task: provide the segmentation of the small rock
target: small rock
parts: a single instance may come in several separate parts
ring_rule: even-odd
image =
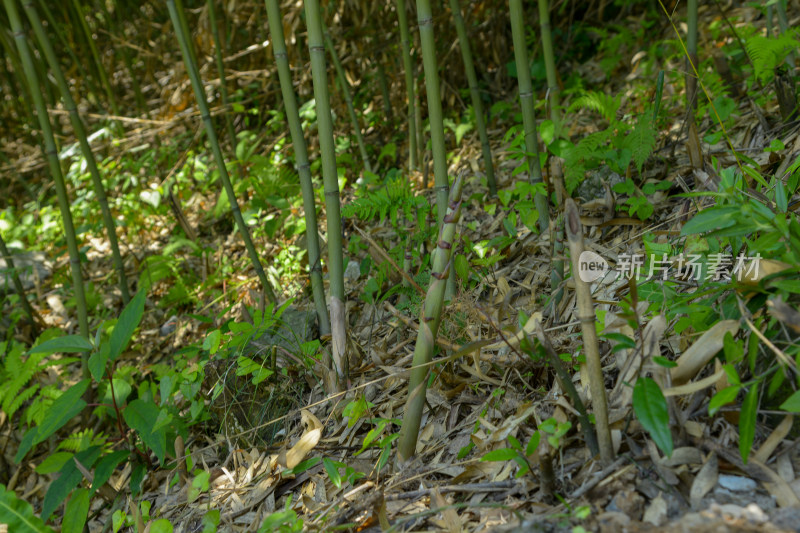
[[[722,487],[734,492],[747,492],[756,490],[757,486],[757,483],[751,479],[740,476],[728,475],[722,474],[718,476],[718,484]]]
[[[350,260],[347,265],[345,269],[344,276],[345,279],[356,280],[360,277],[361,273],[360,269],[360,265],[357,261]]]
[[[32,252],[24,252],[16,254],[12,253],[12,258],[15,268],[25,290],[27,291],[35,287],[36,283],[49,278],[52,274],[52,266],[47,260],[46,255],[41,252],[36,251]],[[0,257],[0,294],[9,292],[15,293],[16,289],[12,280],[11,271],[3,257]]]

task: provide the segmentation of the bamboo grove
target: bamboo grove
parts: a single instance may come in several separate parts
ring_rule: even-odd
[[[525,195],[513,201],[531,205],[536,233],[550,257],[548,313],[556,314],[568,290],[574,292],[585,359],[579,365],[588,390],[578,392],[567,369],[547,340],[538,314],[520,322],[517,344],[537,340],[574,408],[587,448],[606,467],[616,460],[592,294],[589,284],[576,276],[567,285],[564,269],[579,272],[578,258],[584,253],[584,227],[566,175],[541,168],[547,150],[541,123],[547,120],[552,138],[567,137],[564,124],[565,106],[557,66],[554,27],[565,10],[552,9],[547,0],[494,2],[428,0],[336,3],[316,0],[247,2],[233,12],[214,0],[175,0],[135,2],[49,2],[45,0],[3,0],[0,36],[5,57],[1,60],[0,85],[14,102],[11,127],[42,150],[34,170],[45,177],[37,186],[55,192],[70,276],[69,295],[77,317],[70,341],[58,345],[67,353],[80,353],[81,388],[74,405],[96,405],[95,394],[107,394],[124,438],[123,420],[136,431],[147,417],[116,404],[114,366],[140,322],[146,292],[134,278],[147,259],[131,259],[137,233],[116,212],[113,189],[101,163],[104,153],[133,147],[148,128],[158,131],[147,140],[157,146],[177,123],[187,139],[184,153],[169,154],[159,165],[160,176],[141,176],[143,182],[156,182],[180,219],[181,207],[174,176],[191,151],[205,143],[212,154],[198,172],[214,173],[216,206],[202,208],[234,221],[227,234],[243,244],[250,267],[230,275],[233,291],[258,286],[259,312],[280,314],[290,296],[274,273],[278,255],[265,239],[255,238],[257,194],[245,182],[261,143],[284,147],[302,197],[302,207],[293,206],[293,216],[302,210],[308,291],[322,340],[318,373],[329,398],[351,390],[351,366],[357,355],[349,339],[347,276],[348,237],[357,234],[344,213],[354,183],[366,183],[373,191],[389,187],[380,181],[391,159],[409,196],[423,196],[427,189],[429,240],[421,243],[399,234],[405,248],[398,285],[421,300],[407,389],[396,442],[394,467],[401,470],[416,454],[435,352],[444,349],[438,335],[443,318],[461,290],[456,256],[462,206],[501,195],[503,163],[492,144],[491,117],[497,98],[489,89],[491,77],[516,97],[512,108],[520,110],[519,159],[512,178],[525,183]],[[114,270],[122,312],[117,322],[94,331],[90,309],[94,280],[80,226],[76,229],[73,196],[60,155],[73,138],[83,158]],[[694,117],[703,88],[698,79],[697,1],[689,0],[685,87],[689,137],[698,135]],[[480,150],[471,160],[453,160],[453,139],[460,136],[448,115],[457,104],[470,112]],[[0,251],[11,269],[18,305],[36,332],[44,328],[35,292],[26,291],[14,268],[14,256],[0,234]],[[276,131],[258,132],[250,154],[243,140],[250,123],[262,125],[275,116]],[[27,180],[1,150],[3,172],[25,189]],[[381,122],[402,140],[383,152]],[[201,252],[204,270],[228,251],[205,248]],[[546,82],[538,87],[531,75],[531,62],[541,58]],[[775,6],[780,32],[788,32],[784,2],[770,2]],[[482,191],[471,197],[465,196],[467,178],[477,175]],[[181,221],[187,242],[203,228]],[[131,445],[132,457],[151,467],[155,462]],[[32,433],[20,458],[46,437]],[[166,451],[141,436],[162,464]],[[688,149],[694,170],[702,168],[703,155]],[[420,288],[412,272],[426,271],[429,286]],[[655,128],[661,95],[658,91],[651,117]],[[106,132],[107,144],[92,133],[98,128]],[[629,154],[626,169],[642,162]],[[786,117],[796,116],[796,105],[788,104]],[[46,192],[27,191],[42,203]],[[151,20],[140,33],[135,24],[139,20]],[[171,76],[176,81],[167,89],[160,81]],[[101,349],[103,335],[110,336],[109,349]],[[90,385],[105,380],[110,391]],[[550,456],[539,457],[544,472]],[[390,216],[410,216],[397,209]]]

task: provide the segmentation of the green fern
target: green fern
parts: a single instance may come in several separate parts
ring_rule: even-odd
[[[4,385],[3,390],[0,394],[0,407],[10,419],[23,404],[34,396],[39,389],[39,384],[28,385],[36,373],[48,366],[43,360],[47,357],[47,353],[36,353],[24,358],[23,346],[18,343],[12,341],[10,348],[6,342],[0,344],[0,352],[7,351],[0,372],[0,380]]]
[[[382,221],[389,215],[393,225],[397,225],[397,214],[401,212],[408,218],[416,218],[416,212],[426,209],[427,203],[424,198],[415,196],[402,177],[387,181],[385,185],[369,192],[364,196],[342,207],[342,215],[347,218],[355,216],[364,221],[375,219]]]
[[[631,150],[632,154],[632,158],[637,167],[638,171],[641,172],[644,163],[652,152],[656,143],[656,139],[655,130],[649,118],[645,118],[650,114],[642,114],[633,129],[628,135],[625,140],[625,147]]]
[[[621,96],[613,96],[600,92],[590,91],[579,97],[569,106],[569,111],[572,112],[578,109],[587,108],[599,112],[604,118],[610,122],[615,122],[617,113],[621,104]]]
[[[800,48],[800,42],[797,38],[797,30],[793,30],[783,34],[769,38],[759,35],[754,35],[748,38],[745,43],[745,47],[754,67],[754,75],[763,82],[775,68],[782,63],[791,52]]]

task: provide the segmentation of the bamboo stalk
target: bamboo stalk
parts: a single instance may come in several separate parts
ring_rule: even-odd
[[[560,130],[561,119],[560,114],[560,90],[557,79],[549,10],[549,0],[538,0],[539,16],[543,53],[545,63],[549,102],[550,108],[550,117],[554,124],[557,135]]]
[[[525,39],[524,21],[521,0],[509,0],[509,8],[519,90],[519,94],[522,111],[524,133],[530,182],[534,184],[543,182],[539,158],[537,131],[534,109],[534,98],[530,74],[528,57]],[[539,215],[539,229],[542,234],[549,232],[549,207],[546,193],[535,193],[534,202]]]
[[[167,4],[174,29],[176,33],[185,63],[194,91],[197,104],[205,126],[206,134],[218,167],[221,179],[231,207],[231,211],[246,248],[251,261],[261,282],[264,291],[271,302],[277,304],[278,300],[261,264],[247,226],[244,220],[231,182],[206,101],[206,96],[197,66],[193,59],[190,43],[181,21],[180,13],[176,6],[176,0],[167,0]]]
[[[418,23],[423,60],[423,65],[428,106],[435,186],[437,203],[437,228],[441,230],[446,212],[449,193],[449,181],[442,109],[440,95],[440,88],[433,21],[430,0],[416,0]],[[445,295],[445,299],[451,299],[455,293],[455,271],[451,270]]]
[[[109,205],[104,185],[92,150],[87,138],[85,126],[77,110],[76,104],[72,96],[67,82],[50,41],[46,33],[32,0],[24,0],[23,7],[34,31],[36,38],[59,88],[64,106],[68,113],[82,153],[91,177],[93,186],[100,208],[102,217],[112,254],[112,258],[119,280],[119,286],[123,301],[126,305],[130,301],[130,296],[126,274],[119,247],[115,224]]]
[[[92,37],[92,34],[89,28],[79,0],[72,0],[72,6],[79,20],[79,25],[82,30],[91,54],[93,60],[96,66],[100,84],[105,93],[106,98],[114,116],[120,116],[120,112],[113,90],[102,62],[96,45]],[[111,121],[119,132],[122,132],[122,125],[117,121]]]
[[[328,267],[330,282],[330,316],[332,339],[332,359],[339,381],[339,387],[345,386],[348,376],[347,360],[345,355],[346,335],[341,216],[337,168],[336,164],[332,117],[330,107],[322,20],[320,12],[319,0],[305,0],[306,19],[308,30],[308,44],[310,53],[314,93],[317,109],[317,119],[325,197],[328,240]]]
[[[428,364],[431,360],[440,323],[446,290],[446,281],[450,270],[453,244],[456,228],[461,212],[461,196],[463,177],[459,176],[454,182],[450,192],[448,209],[439,233],[439,240],[431,259],[432,268],[430,285],[425,298],[413,359],[405,410],[398,440],[398,458],[401,462],[410,459],[415,453],[423,409],[425,401],[426,382],[429,371]]]
[[[418,150],[416,120],[417,106],[415,92],[413,66],[411,58],[410,34],[405,0],[396,0],[396,7],[401,40],[401,49],[408,105],[407,118],[409,150],[409,170],[417,169],[418,163]]]
[[[579,275],[580,254],[584,251],[583,230],[576,204],[571,198],[566,198],[565,203],[565,227],[567,234],[570,251],[572,270],[572,276],[575,286],[585,354],[593,410],[595,415],[595,422],[601,461],[607,464],[614,460],[614,454],[608,418],[607,396],[604,380],[595,325],[596,317],[589,284],[581,279]]]
[[[450,5],[458,35],[462,58],[470,90],[471,100],[475,114],[477,127],[482,148],[482,152],[489,191],[492,196],[496,196],[496,183],[494,172],[493,159],[486,128],[486,124],[482,102],[468,37],[458,0],[450,0]]]
[[[33,55],[28,45],[20,16],[14,0],[3,0],[19,55],[39,122],[44,144],[43,149],[47,159],[56,190],[59,208],[64,226],[77,310],[80,335],[88,340],[89,334],[87,308],[80,262],[80,254],[70,209],[70,204],[62,172],[51,125],[35,69]],[[88,366],[88,353],[84,352],[81,358],[82,374],[85,379],[90,376]]]
[[[16,292],[20,299],[20,303],[24,311],[30,320],[34,330],[37,335],[43,322],[41,318],[31,305],[27,298],[25,290],[20,279],[12,256],[6,245],[6,244],[0,233],[0,252],[5,260],[7,268],[10,270],[12,279]]]
[[[230,114],[229,99],[223,59],[223,55],[222,42],[220,38],[218,25],[214,8],[214,0],[207,0],[207,7],[209,15],[209,21],[215,48],[215,60],[220,82],[220,95],[224,109],[223,114],[232,151],[236,149],[236,136],[232,120]]]
[[[698,37],[698,5],[697,0],[688,0],[687,5],[687,37],[686,41],[688,53],[686,71],[686,86],[687,108],[691,114],[692,121],[694,119],[694,113],[697,108],[697,80],[695,76],[696,69],[699,68],[697,51]]]
[[[332,41],[328,29],[323,23],[324,40],[333,61],[338,82],[343,94],[348,112],[353,128],[360,154],[366,172],[373,173],[363,136],[360,121],[355,111],[352,95],[352,91],[346,77],[345,72]]]
[[[277,65],[283,100],[295,155],[296,164],[301,186],[306,224],[306,234],[311,284],[321,334],[325,335],[331,333],[331,328],[325,298],[318,237],[315,198],[308,157],[307,148],[300,121],[296,96],[293,88],[292,79],[283,30],[283,25],[278,0],[266,0],[266,6],[274,57]]]

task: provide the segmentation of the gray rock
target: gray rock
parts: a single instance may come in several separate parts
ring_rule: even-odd
[[[754,480],[740,476],[720,474],[718,480],[719,485],[724,488],[734,492],[747,492],[757,490],[757,484]]]
[[[576,189],[575,195],[588,202],[589,201],[604,197],[605,193],[604,183],[606,183],[613,189],[614,185],[625,181],[625,178],[613,171],[607,166],[603,166],[590,172]]]
[[[279,346],[292,353],[297,353],[300,345],[313,339],[318,336],[318,323],[315,309],[304,310],[288,307],[281,316],[277,324],[259,337],[251,341],[245,350],[246,354],[262,352],[273,346]]]
[[[343,276],[345,279],[356,280],[360,277],[361,273],[360,268],[360,264],[356,261],[350,260],[347,265]]]
[[[36,283],[49,278],[52,274],[52,267],[45,254],[37,251],[31,252],[24,252],[17,254],[12,254],[12,259],[18,275],[22,283],[24,290],[28,291],[34,288]],[[14,285],[11,270],[4,258],[0,256],[0,293],[15,293],[16,289]]]

